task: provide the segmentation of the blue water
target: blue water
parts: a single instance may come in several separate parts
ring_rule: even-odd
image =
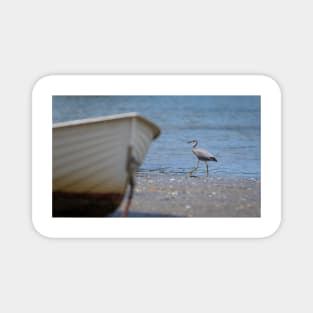
[[[151,146],[144,162],[141,167],[140,172],[157,172],[179,174],[187,173],[196,163],[196,158],[191,151],[191,145],[185,142],[196,138],[199,142],[198,147],[205,149],[217,157],[218,162],[209,162],[210,175],[260,178],[260,96],[53,96],[53,123],[58,122],[128,112],[137,112],[150,119],[160,127],[162,131],[161,135]],[[201,162],[197,173],[201,174],[205,173],[205,165]]]

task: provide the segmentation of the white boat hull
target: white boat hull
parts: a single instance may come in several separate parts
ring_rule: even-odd
[[[142,163],[152,140],[158,136],[160,131],[157,126],[136,113],[129,113],[101,118],[84,120],[65,123],[55,124],[53,128],[53,216],[91,216],[104,216],[111,213],[120,205],[126,190],[129,176],[128,165],[130,151],[138,166]]]

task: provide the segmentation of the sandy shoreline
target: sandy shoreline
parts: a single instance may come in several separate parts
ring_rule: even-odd
[[[256,178],[242,178],[208,177],[204,176],[190,177],[188,175],[154,174],[139,174],[136,179],[136,186],[135,193],[130,211],[129,217],[260,217],[260,180]],[[113,216],[120,216],[124,203],[119,209]]]

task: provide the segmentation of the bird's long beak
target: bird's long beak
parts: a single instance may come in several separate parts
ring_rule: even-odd
[[[194,141],[189,141],[186,143],[192,143]]]

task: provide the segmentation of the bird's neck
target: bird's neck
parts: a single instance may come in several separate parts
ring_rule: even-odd
[[[195,148],[197,146],[198,142],[197,141],[193,144],[193,148]]]

